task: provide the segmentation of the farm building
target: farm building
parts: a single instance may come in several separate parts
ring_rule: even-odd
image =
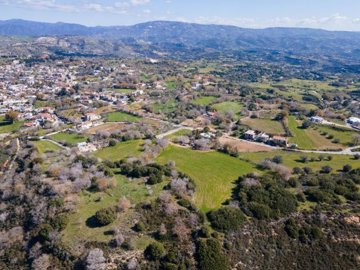
[[[288,142],[287,138],[280,136],[274,136],[271,140],[274,145],[283,146],[287,146]]]

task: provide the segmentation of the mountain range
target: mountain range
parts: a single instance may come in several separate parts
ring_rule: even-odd
[[[261,58],[265,55],[275,55],[284,53],[293,58],[298,58],[304,56],[320,57],[326,59],[337,59],[354,62],[360,61],[360,32],[349,32],[329,31],[317,29],[295,28],[283,28],[249,29],[234,26],[214,25],[205,25],[189,23],[162,21],[157,21],[138,24],[131,26],[89,27],[77,24],[61,23],[47,23],[19,20],[0,21],[0,35],[10,37],[29,37],[35,40],[41,37],[52,37],[58,40],[55,46],[53,42],[47,48],[55,51],[80,52],[81,48],[88,53],[95,52],[95,54],[120,55],[124,53],[138,54],[153,56],[157,54],[176,55],[180,57],[189,56],[189,52],[197,55],[229,53],[233,55],[240,55],[245,52],[256,53]],[[59,46],[59,40],[66,41],[67,46]],[[94,47],[94,43],[100,45]]]

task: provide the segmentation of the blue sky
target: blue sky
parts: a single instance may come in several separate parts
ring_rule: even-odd
[[[166,20],[234,25],[243,27],[260,28],[277,26],[292,27],[308,27],[335,30],[349,30],[360,31],[360,0],[117,0],[113,1],[105,0],[79,0],[75,1],[65,0],[0,0],[0,20],[16,18],[49,22],[68,22],[89,25],[126,25],[155,20]]]

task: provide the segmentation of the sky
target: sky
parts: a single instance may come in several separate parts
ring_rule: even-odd
[[[319,28],[331,30],[339,30],[360,31],[360,0],[117,0],[113,1],[105,0],[79,0],[75,1],[65,0],[0,0],[0,20],[15,19],[21,19],[48,22],[63,22],[84,24],[89,26],[130,25],[143,22],[158,20],[165,20],[189,22],[208,24],[222,24],[253,28],[280,27],[304,27]]]

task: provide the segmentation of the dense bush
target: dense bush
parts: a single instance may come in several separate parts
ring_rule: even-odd
[[[158,242],[151,243],[153,244],[148,245],[144,252],[145,257],[149,260],[153,260],[154,261],[159,259],[163,257],[165,253],[165,249],[163,245],[162,244]]]
[[[261,219],[288,214],[296,211],[297,205],[297,198],[284,188],[290,184],[286,181],[282,181],[279,179],[272,179],[265,176],[256,180],[261,184],[259,185],[248,185],[246,177],[239,178],[238,187],[239,192],[237,198],[239,201],[241,206],[246,213],[252,213],[254,217]]]
[[[101,226],[105,226],[115,221],[116,217],[116,212],[111,208],[105,208],[96,212],[95,216],[97,223]]]
[[[233,207],[223,207],[218,210],[209,212],[208,214],[208,218],[213,228],[221,232],[234,231],[240,228],[243,223],[245,222],[246,218],[244,214],[240,209]]]
[[[228,259],[223,253],[221,249],[221,247],[219,243],[216,239],[210,238],[211,239],[201,240],[198,242],[197,253],[198,261],[200,270],[225,270],[229,269],[229,264]]]

